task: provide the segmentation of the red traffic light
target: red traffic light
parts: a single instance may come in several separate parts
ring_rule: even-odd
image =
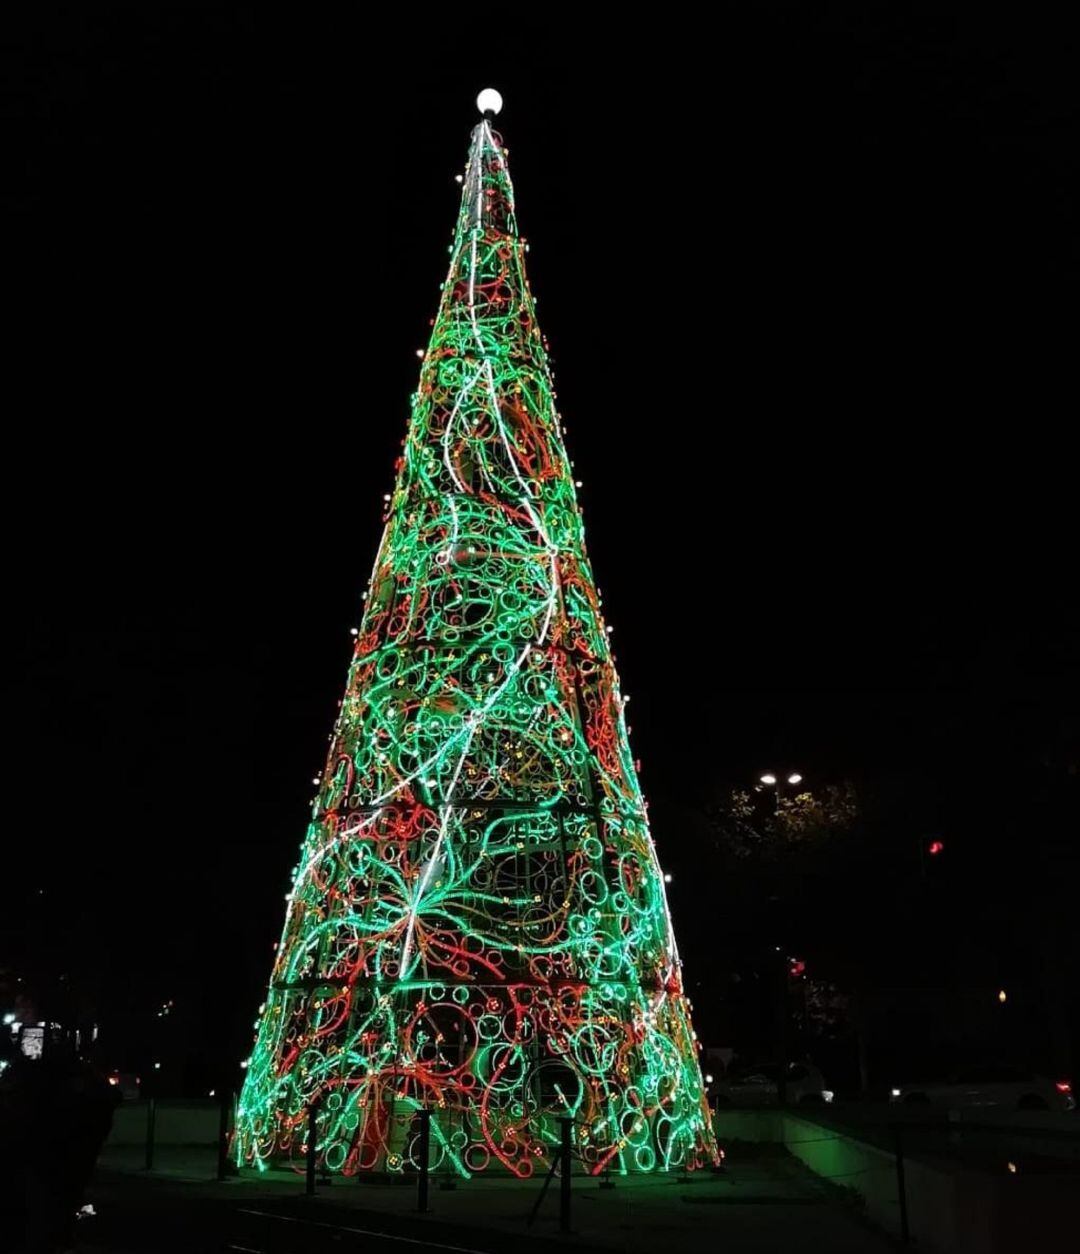
[[[929,843],[928,849],[929,855],[934,856],[940,854],[944,849],[944,844],[942,840],[935,839]]]

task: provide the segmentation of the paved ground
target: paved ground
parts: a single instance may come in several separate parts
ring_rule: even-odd
[[[107,1150],[89,1197],[98,1215],[81,1225],[79,1249],[88,1254],[226,1251],[232,1254],[305,1254],[309,1251],[365,1250],[378,1254],[423,1254],[423,1249],[471,1254],[549,1254],[554,1244],[646,1254],[677,1246],[679,1254],[766,1254],[797,1247],[842,1254],[884,1254],[894,1246],[862,1224],[855,1212],[791,1157],[772,1151],[734,1163],[726,1175],[703,1177],[692,1184],[661,1176],[617,1180],[614,1190],[601,1190],[593,1179],[573,1178],[572,1235],[559,1235],[557,1180],[553,1182],[531,1230],[525,1223],[542,1183],[478,1178],[447,1191],[432,1187],[430,1214],[417,1215],[414,1186],[363,1183],[337,1179],[311,1200],[303,1196],[303,1180],[285,1175],[245,1176],[218,1184],[207,1179],[213,1172],[212,1153],[161,1149],[152,1174],[141,1169],[137,1151]]]

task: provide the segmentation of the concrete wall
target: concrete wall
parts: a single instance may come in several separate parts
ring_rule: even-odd
[[[966,1169],[955,1161],[938,1161],[926,1156],[905,1156],[905,1188],[910,1238],[925,1254],[1075,1254],[1080,1246],[1076,1224],[1077,1208],[1067,1176],[1044,1174],[1009,1173],[1003,1153],[999,1174],[993,1161],[980,1171]],[[895,1155],[889,1149],[880,1148],[806,1118],[774,1110],[723,1110],[716,1113],[715,1126],[721,1145],[733,1142],[779,1143],[823,1180],[857,1191],[869,1222],[897,1238],[900,1233],[900,1207]]]
[[[167,1102],[159,1100],[155,1111],[155,1145],[216,1145],[219,1126],[219,1105],[214,1101]],[[146,1145],[148,1101],[125,1101],[115,1110],[111,1133],[106,1144],[112,1146]]]
[[[900,1210],[895,1156],[891,1153],[801,1117],[786,1114],[781,1116],[784,1146],[814,1173],[837,1185],[853,1189],[861,1196],[867,1219],[895,1237],[900,1235]],[[941,1205],[931,1205],[934,1218],[917,1226],[912,1200],[916,1188],[922,1195],[927,1188],[937,1198],[942,1181],[924,1178],[914,1162],[908,1161],[905,1165],[910,1235],[927,1249],[961,1253],[951,1239],[945,1240],[937,1213]]]
[[[783,1114],[776,1108],[746,1109],[720,1108],[715,1112],[713,1122],[714,1129],[721,1145],[739,1141],[755,1143],[781,1143],[784,1137]]]

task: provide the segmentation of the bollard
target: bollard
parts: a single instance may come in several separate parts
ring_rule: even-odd
[[[231,1100],[233,1096],[229,1093],[223,1092],[220,1098],[218,1140],[217,1181],[224,1181],[228,1174],[228,1148]]]
[[[571,1136],[573,1120],[568,1117],[561,1117],[560,1192],[560,1232],[570,1233],[571,1181]]]
[[[906,1246],[910,1243],[904,1166],[904,1161],[901,1128],[899,1124],[894,1124],[895,1150],[901,1245]]]
[[[147,1116],[145,1168],[148,1172],[153,1169],[156,1113],[156,1098],[151,1097],[148,1099]]]
[[[313,1101],[308,1109],[308,1134],[306,1152],[306,1195],[310,1197],[315,1195],[317,1144],[317,1131],[316,1127],[317,1101]]]
[[[423,1108],[419,1113],[420,1124],[419,1135],[419,1169],[417,1210],[421,1213],[426,1213],[428,1209],[429,1179],[429,1160],[431,1111]]]

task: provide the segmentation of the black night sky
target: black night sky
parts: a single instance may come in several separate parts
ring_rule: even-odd
[[[6,704],[16,748],[7,827],[5,966],[43,984],[64,974],[105,1026],[174,998],[185,1013],[188,1053],[208,1072],[245,1054],[343,677],[422,347],[444,273],[477,89],[491,83],[507,97],[501,117],[538,301],[629,711],[702,1037],[720,1035],[728,974],[774,940],[809,954],[838,938],[882,953],[882,987],[1045,989],[1037,970],[1054,965],[1074,1068],[1078,1061],[1080,947],[1072,914],[1080,775],[1080,603],[1076,583],[1075,286],[1077,265],[1075,48],[1052,26],[1013,28],[986,16],[885,16],[874,6],[755,6],[755,16],[585,33],[544,11],[520,30],[481,12],[443,39],[419,10],[409,31],[354,13],[146,3],[4,16],[4,206],[9,623],[17,636]],[[809,784],[852,778],[886,818],[855,868],[792,912],[727,914],[738,894],[695,817],[717,791],[771,769],[803,771]],[[933,912],[911,899],[905,850],[934,834],[947,843]]]

